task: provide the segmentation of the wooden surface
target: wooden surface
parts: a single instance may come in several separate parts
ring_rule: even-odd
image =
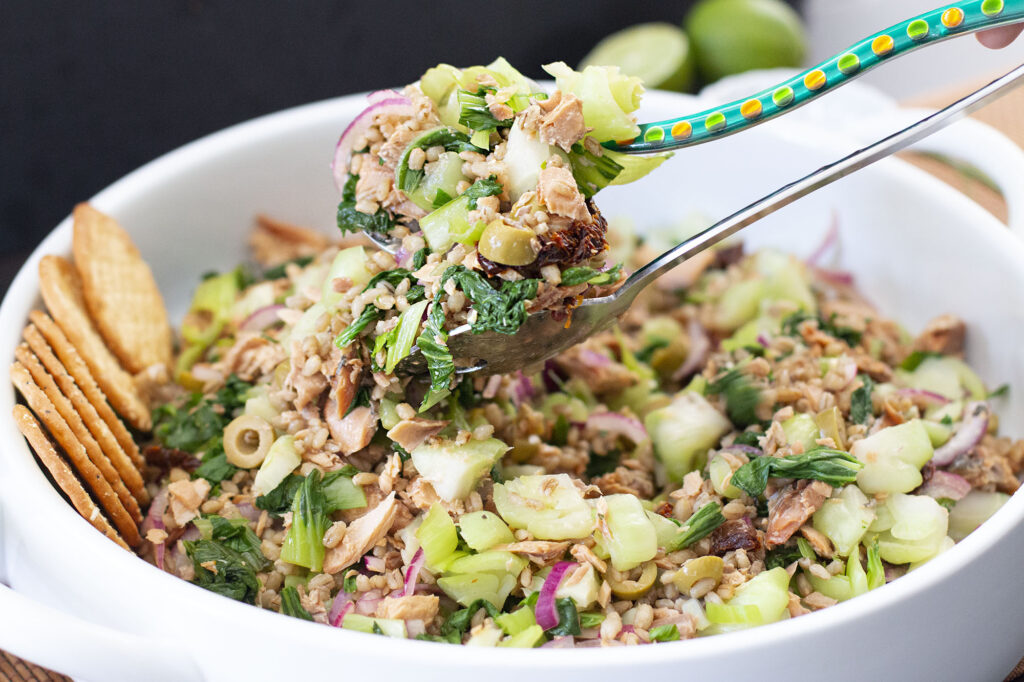
[[[966,176],[935,159],[915,154],[903,154],[905,159],[930,172],[971,198],[1005,222],[1006,218],[1006,206],[999,193],[979,181]],[[974,117],[999,129],[1018,145],[1024,147],[1024,118],[1020,113],[1024,108],[1024,90],[1019,90],[1006,96],[976,113]],[[70,681],[67,677],[38,667],[0,651],[0,682],[35,682]],[[952,92],[918,104],[941,106],[954,100],[960,92]],[[1007,677],[1008,682],[1024,682],[1024,659]]]

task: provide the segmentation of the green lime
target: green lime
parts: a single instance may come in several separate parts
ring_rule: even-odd
[[[693,86],[695,67],[689,41],[683,30],[676,26],[666,23],[646,23],[632,26],[612,34],[600,41],[582,61],[579,68],[591,65],[618,65],[626,75],[642,78],[646,88],[657,88],[676,91],[686,91]]]
[[[806,38],[803,26],[796,12],[780,0],[701,0],[686,18],[685,27],[692,43],[701,77],[710,83],[725,76],[753,69],[780,67],[795,67],[801,65],[806,52]]]

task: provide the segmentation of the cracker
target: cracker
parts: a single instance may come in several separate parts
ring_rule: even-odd
[[[67,497],[78,512],[98,530],[123,548],[130,551],[129,547],[94,502],[66,462],[57,452],[54,445],[30,410],[22,405],[15,405],[13,415],[17,426],[60,489]]]
[[[67,497],[78,512],[98,530],[125,549],[130,551],[129,547],[93,501],[65,460],[57,452],[53,444],[29,409],[22,405],[15,405],[13,415],[17,426],[61,490]]]
[[[77,440],[84,448],[90,460],[100,471],[134,521],[139,524],[143,519],[139,505],[98,443],[85,426],[80,414],[76,412],[70,400],[60,391],[52,377],[25,344],[16,347],[15,356],[17,361],[28,370],[36,386],[43,391],[50,403],[54,406]]]
[[[129,545],[134,547],[141,543],[138,527],[103,474],[90,459],[85,449],[44,392],[35,383],[29,371],[19,362],[15,362],[10,369],[11,379],[17,389],[24,397],[29,406],[61,447],[83,481],[92,492],[96,500]]]
[[[137,469],[142,470],[145,465],[137,444],[122,421],[115,414],[102,390],[97,384],[84,360],[59,327],[45,312],[34,310],[29,315],[32,324],[56,356],[113,434],[118,443],[131,460]]]
[[[170,367],[172,362],[172,331],[163,300],[151,271],[127,233],[110,217],[83,203],[75,207],[73,214],[73,251],[75,264],[81,277],[86,306],[108,346],[129,372],[135,375],[155,363]]]
[[[114,467],[125,485],[139,504],[143,505],[149,500],[140,471],[126,453],[107,424],[100,416],[85,394],[55,355],[35,326],[31,324],[23,331],[23,337],[34,355],[39,360],[56,383],[61,393],[69,399],[73,407]]]
[[[138,394],[131,377],[120,365],[93,326],[85,306],[80,279],[73,265],[67,260],[57,256],[48,255],[43,257],[39,265],[40,284],[42,297],[52,316],[85,361],[92,375],[116,411],[138,430],[149,431],[151,427],[151,415]]]

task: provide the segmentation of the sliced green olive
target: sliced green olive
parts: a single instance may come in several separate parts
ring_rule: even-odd
[[[478,249],[481,255],[496,263],[512,266],[524,266],[534,262],[539,251],[540,246],[535,234],[527,228],[511,225],[500,218],[496,218],[488,224],[481,236],[478,245]]]
[[[676,572],[672,579],[673,583],[681,592],[688,594],[693,585],[702,579],[711,578],[717,586],[722,577],[724,561],[721,557],[709,555],[689,560]]]
[[[635,580],[626,579],[617,571],[611,568],[605,577],[614,595],[623,599],[635,599],[641,597],[649,591],[654,584],[657,576],[657,568],[653,561],[643,564],[640,576]]]
[[[834,407],[824,410],[816,414],[814,418],[815,422],[820,429],[824,437],[831,438],[838,449],[845,449],[845,422],[838,407]]]

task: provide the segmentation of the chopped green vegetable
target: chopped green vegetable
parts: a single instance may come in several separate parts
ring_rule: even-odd
[[[922,363],[926,359],[934,357],[943,357],[940,353],[932,351],[915,350],[908,355],[899,365],[900,369],[911,372],[915,371]]]
[[[592,129],[591,134],[599,141],[632,139],[640,132],[631,113],[638,109],[643,89],[640,80],[620,73],[619,68],[614,66],[587,66],[580,72],[574,71],[563,62],[556,62],[542,66],[546,72],[555,77],[559,91],[576,95],[582,100],[585,124]]]
[[[862,376],[862,386],[856,389],[851,396],[851,402],[850,417],[853,422],[860,424],[866,424],[868,419],[873,413],[873,408],[871,396],[874,386],[872,379],[867,375]]]
[[[665,550],[669,552],[677,551],[688,547],[707,536],[727,520],[722,513],[721,506],[716,502],[709,502],[700,507],[687,521],[683,522],[679,533]]]
[[[580,613],[580,625],[582,629],[590,629],[599,627],[606,617],[604,613],[594,612]]]
[[[769,478],[773,477],[784,478],[821,480],[834,486],[842,485],[854,481],[863,465],[856,457],[844,451],[819,446],[801,454],[784,457],[758,457],[741,466],[734,474],[731,483],[755,498],[763,494]]]
[[[503,120],[498,120],[490,110],[485,98],[488,92],[493,92],[495,88],[481,88],[475,92],[464,90],[458,90],[457,98],[460,108],[459,123],[464,126],[474,131],[492,131],[501,128],[511,127],[514,121],[514,116]]]
[[[502,186],[495,175],[491,175],[485,179],[482,178],[477,180],[459,196],[469,198],[469,209],[474,211],[477,207],[477,200],[489,196],[497,196],[501,194],[503,190]]]
[[[813,315],[803,311],[798,311],[785,318],[782,322],[782,334],[790,336],[799,336],[799,325],[807,320],[817,320],[819,329],[823,332],[844,342],[851,347],[857,346],[860,342],[863,333],[845,326],[836,325],[834,321],[835,315],[829,320],[817,315]]]
[[[583,144],[577,143],[572,146],[569,158],[573,176],[582,194],[588,198],[592,197],[599,191],[613,182],[624,167],[614,159],[612,155],[606,152],[596,154],[587,149]]]
[[[618,281],[622,268],[622,264],[618,264],[607,270],[602,272],[586,266],[577,266],[568,268],[562,272],[561,283],[562,286],[575,286],[579,284],[588,283],[597,286],[606,285]]]
[[[295,496],[299,488],[303,485],[304,477],[296,474],[289,474],[269,493],[257,497],[254,503],[256,508],[266,510],[272,514],[280,515],[290,510]]]
[[[344,348],[354,341],[371,323],[375,323],[380,319],[382,311],[375,306],[371,305],[365,307],[358,318],[350,325],[343,330],[335,340],[335,345],[339,348]]]
[[[474,602],[468,607],[455,611],[445,620],[441,627],[441,633],[443,637],[448,638],[455,634],[455,639],[450,641],[457,642],[461,641],[461,636],[469,630],[472,618],[480,609],[484,609],[490,618],[497,618],[501,612],[487,600],[481,599]]]
[[[409,306],[400,316],[398,323],[394,329],[394,339],[388,344],[384,370],[385,374],[392,374],[398,363],[410,353],[420,327],[424,312],[429,303],[426,299]]]
[[[286,275],[286,269],[288,265],[294,265],[301,268],[308,266],[314,260],[312,256],[301,256],[294,259],[270,268],[263,272],[262,276],[264,280],[272,280],[284,278]]]
[[[653,627],[648,632],[651,642],[664,642],[680,640],[681,636],[677,626],[674,624],[668,624]]]
[[[709,449],[717,444],[720,438],[733,428],[729,421],[700,394],[684,390],[675,396],[668,405],[649,412],[643,422],[652,440],[656,456],[665,466],[669,479],[678,483],[689,472],[700,467]]]
[[[867,547],[867,577],[868,589],[872,590],[885,584],[886,580],[884,572],[884,568],[879,554],[877,540],[871,547]]]
[[[303,620],[312,621],[313,619],[309,612],[302,606],[300,596],[295,586],[287,586],[280,592],[281,604],[280,612],[285,615],[298,618]]]
[[[799,548],[790,546],[782,545],[772,549],[765,555],[765,565],[766,569],[771,569],[779,567],[785,568],[801,558],[802,554]]]
[[[285,539],[281,553],[281,559],[289,563],[305,567],[314,572],[319,572],[322,568],[325,551],[323,536],[331,522],[326,512],[326,500],[321,484],[321,475],[319,470],[314,469],[304,480],[302,485],[296,493],[292,506],[292,522]]]
[[[442,126],[425,132],[413,139],[405,149],[397,164],[395,172],[395,186],[400,190],[408,194],[416,189],[425,174],[423,169],[414,170],[409,168],[409,156],[414,149],[425,149],[436,146],[441,146],[447,152],[482,151],[478,147],[474,146],[467,135],[453,128]]]

